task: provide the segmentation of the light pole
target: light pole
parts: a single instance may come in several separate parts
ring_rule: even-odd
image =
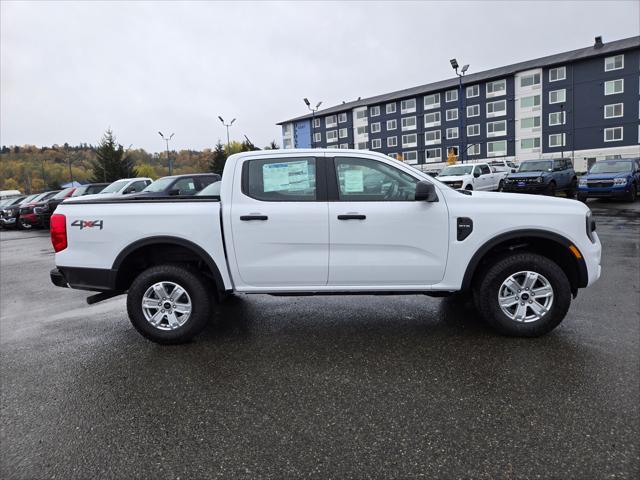
[[[222,124],[226,127],[227,135],[227,149],[229,149],[230,140],[229,133],[229,127],[232,126],[236,119],[234,117],[229,124],[225,123],[224,119],[220,116],[218,116],[218,117]]]
[[[322,103],[322,101],[318,102],[315,107],[315,108],[312,107],[310,101],[306,97],[303,99],[307,107],[312,113],[311,135],[311,144],[312,148],[315,148],[314,139],[314,133],[315,113],[319,108]]]
[[[169,142],[172,138],[174,135],[174,133],[167,137],[164,136],[162,132],[158,131],[159,135],[165,140],[166,144],[166,149],[168,161],[169,175],[172,175],[172,170],[173,170],[172,166],[172,162],[169,153]]]
[[[564,158],[564,149],[566,138],[566,133],[563,132],[561,135],[562,135],[561,140],[562,140],[561,147],[561,158]],[[565,125],[564,103],[561,103],[560,105],[561,117],[562,125]]]
[[[459,93],[458,97],[459,107],[459,115],[458,122],[460,131],[461,139],[460,157],[461,163],[464,163],[464,154],[466,151],[465,145],[466,141],[466,133],[464,130],[464,100],[462,88],[463,84],[463,78],[465,74],[469,67],[469,64],[465,64],[462,68],[460,74],[458,71],[459,65],[456,59],[454,58],[450,60],[451,65],[459,79]]]

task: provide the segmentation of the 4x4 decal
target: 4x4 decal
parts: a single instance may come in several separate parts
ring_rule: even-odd
[[[73,227],[79,227],[80,229],[81,230],[85,228],[91,228],[98,227],[101,231],[103,228],[103,220],[76,220],[71,223],[72,228]]]

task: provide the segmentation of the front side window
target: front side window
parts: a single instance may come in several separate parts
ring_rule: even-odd
[[[297,158],[293,159],[270,159],[250,160],[243,165],[243,192],[252,198],[263,201],[316,201],[316,163],[315,158]]]
[[[171,187],[172,190],[178,190],[179,195],[194,195],[197,191],[195,181],[193,177],[186,177],[180,179],[174,183]]]
[[[338,192],[340,201],[413,201],[415,197],[416,179],[404,172],[385,163],[373,160],[356,158],[335,158],[336,175],[338,180]],[[416,152],[404,152],[407,154]]]
[[[624,54],[613,56],[605,58],[605,71],[609,71],[616,70],[624,68]]]
[[[549,91],[549,103],[551,104],[562,103],[566,101],[566,92],[565,88],[560,90]]]

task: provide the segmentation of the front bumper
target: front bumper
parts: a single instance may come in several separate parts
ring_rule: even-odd
[[[516,183],[503,183],[503,192],[520,193],[540,193],[546,191],[547,185],[543,183],[527,184],[523,185],[519,185]]]
[[[11,217],[7,218],[3,217],[0,217],[0,224],[4,227],[12,227],[16,225],[16,217]]]
[[[58,268],[55,268],[50,271],[50,276],[51,280],[54,285],[59,287],[68,288],[69,286],[67,281],[64,275]]]
[[[631,184],[626,185],[607,187],[578,187],[577,195],[588,197],[611,198],[620,197],[628,195],[631,189]]]

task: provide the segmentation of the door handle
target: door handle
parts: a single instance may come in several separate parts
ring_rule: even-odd
[[[268,216],[264,215],[242,215],[244,216],[240,216],[240,220],[243,221],[250,221],[255,220],[264,221],[268,220]]]
[[[338,220],[362,220],[366,219],[366,215],[360,214],[346,214],[342,215],[337,215]]]

